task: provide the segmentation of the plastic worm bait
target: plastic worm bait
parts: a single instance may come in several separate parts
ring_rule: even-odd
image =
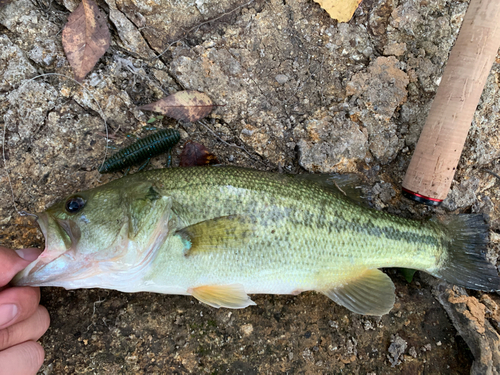
[[[180,134],[177,130],[171,129],[162,129],[155,133],[138,140],[138,141],[120,150],[109,158],[99,169],[99,173],[109,173],[125,169],[145,161],[146,165],[150,158],[152,158],[170,150],[180,139]]]

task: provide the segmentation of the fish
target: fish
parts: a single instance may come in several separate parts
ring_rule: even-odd
[[[284,174],[226,166],[204,166],[200,167],[156,169],[129,175],[92,189],[69,195],[38,215],[38,222],[45,238],[45,248],[41,256],[16,275],[12,283],[19,286],[57,286],[67,288],[105,288],[128,292],[151,292],[191,296],[215,308],[243,308],[255,304],[249,294],[297,294],[307,291],[321,292],[335,302],[358,314],[380,316],[388,313],[395,303],[395,287],[390,277],[380,269],[394,267],[418,269],[457,285],[476,290],[495,291],[500,289],[500,279],[495,267],[485,259],[489,229],[481,215],[467,214],[420,220],[407,219],[367,207],[359,193],[360,178],[350,175]]]

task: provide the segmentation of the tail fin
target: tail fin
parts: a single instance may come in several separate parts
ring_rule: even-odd
[[[485,258],[488,239],[488,227],[482,215],[467,214],[453,216],[445,223],[448,234],[448,251],[447,256],[444,256],[438,269],[432,273],[436,276],[454,284],[471,289],[486,291],[495,291],[500,290],[500,279],[497,269]]]

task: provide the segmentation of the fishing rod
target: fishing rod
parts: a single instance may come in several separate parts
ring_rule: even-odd
[[[412,200],[432,206],[438,206],[447,196],[463,149],[474,114],[490,71],[500,46],[500,0],[471,0],[456,42],[452,50],[430,111],[405,176],[402,186],[403,195]]]

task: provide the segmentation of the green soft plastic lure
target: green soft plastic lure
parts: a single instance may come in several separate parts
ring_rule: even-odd
[[[123,170],[131,166],[146,162],[152,158],[168,151],[180,141],[180,132],[174,129],[162,129],[154,133],[136,141],[136,142],[120,150],[109,158],[99,169],[99,173],[109,173]]]

